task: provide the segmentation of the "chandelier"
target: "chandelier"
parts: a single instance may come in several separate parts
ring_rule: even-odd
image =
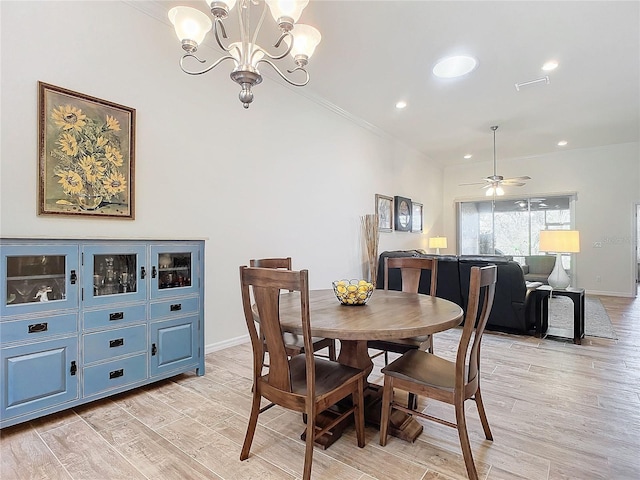
[[[180,68],[189,75],[199,75],[210,71],[226,60],[233,60],[235,67],[229,76],[242,87],[238,97],[246,109],[253,100],[252,86],[262,83],[262,77],[257,66],[262,63],[270,65],[285,81],[294,86],[305,86],[309,80],[309,75],[305,67],[321,39],[320,32],[312,26],[296,23],[309,0],[204,0],[213,15],[213,24],[209,17],[199,10],[184,6],[174,7],[167,14],[186,53],[180,58]],[[208,66],[200,70],[189,70],[185,65],[185,60],[192,58],[201,64],[207,62],[198,58],[195,53],[212,26],[217,45],[227,53]],[[267,5],[280,30],[280,34],[273,47],[278,50],[284,42],[287,49],[281,48],[279,53],[270,53],[255,43],[267,11]],[[228,17],[237,2],[240,36],[240,40],[225,45],[222,39],[228,39],[223,21]],[[292,55],[295,67],[284,73],[272,62],[286,57]],[[262,2],[262,10],[256,28],[252,31],[250,23],[252,7],[259,7]],[[302,78],[299,82],[289,78],[286,74],[294,74]]]

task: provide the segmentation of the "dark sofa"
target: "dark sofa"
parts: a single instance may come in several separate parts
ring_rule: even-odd
[[[527,287],[522,269],[519,264],[507,256],[492,256],[484,255],[470,256],[438,255],[438,279],[436,295],[454,302],[466,310],[471,266],[484,266],[493,264],[498,267],[497,283],[493,306],[486,328],[514,333],[533,333],[535,322],[533,299],[535,286]],[[376,288],[384,288],[384,258],[389,257],[434,257],[417,250],[403,250],[401,251],[386,251],[380,254]],[[401,290],[401,275],[399,269],[389,269],[389,290]],[[429,294],[430,289],[430,275],[423,275],[420,280],[419,293]]]

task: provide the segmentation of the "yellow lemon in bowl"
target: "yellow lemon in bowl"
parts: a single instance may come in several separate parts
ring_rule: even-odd
[[[352,280],[341,280],[332,282],[335,295],[343,305],[364,305],[372,295],[374,288],[373,284],[365,280],[354,279]]]

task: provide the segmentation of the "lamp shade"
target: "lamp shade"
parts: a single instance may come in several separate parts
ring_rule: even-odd
[[[202,43],[207,33],[212,28],[212,23],[209,17],[201,11],[193,8],[180,6],[172,8],[168,13],[168,17],[174,26],[177,35],[180,41],[190,41],[195,42],[198,46]]]
[[[290,52],[290,55],[295,58],[299,55],[303,55],[308,58],[311,57],[321,40],[321,34],[317,29],[311,26],[303,24],[296,24],[292,32],[291,32],[294,38],[293,46]],[[289,37],[285,37],[285,41],[289,46]]]
[[[429,238],[429,248],[447,248],[447,238],[445,237],[433,237]]]
[[[539,245],[539,250],[542,251],[560,253],[576,253],[580,251],[579,240],[579,231],[571,230],[540,230]]]
[[[297,22],[303,10],[309,2],[309,0],[265,0],[270,9],[272,16],[277,23],[282,17],[288,17],[292,19],[293,23]]]

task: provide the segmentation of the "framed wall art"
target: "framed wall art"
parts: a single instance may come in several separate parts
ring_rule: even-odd
[[[74,215],[94,217],[113,217],[134,220],[135,109],[38,81],[39,95],[39,170],[38,215]]]
[[[375,211],[378,216],[378,230],[382,232],[391,232],[393,229],[393,199],[392,197],[376,194],[375,197],[376,209]]]
[[[423,233],[423,204],[415,202],[412,202],[412,213],[411,232],[418,233]]]
[[[394,196],[394,205],[395,231],[404,231],[406,232],[411,231],[412,223],[412,203],[411,199],[398,196]]]

